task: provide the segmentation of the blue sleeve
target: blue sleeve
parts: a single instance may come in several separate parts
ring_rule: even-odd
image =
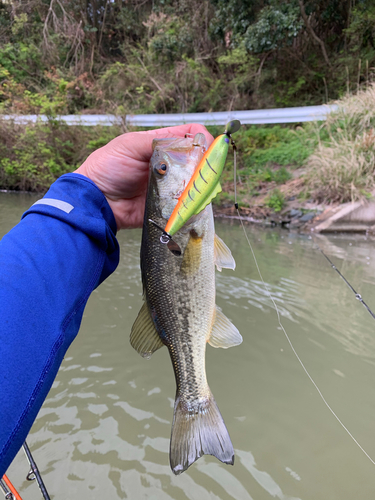
[[[112,212],[104,196],[94,183],[87,178],[78,174],[66,174],[56,181],[45,196],[31,207],[23,216],[21,222],[0,240],[0,479],[24,441],[50,389],[66,351],[78,332],[86,303],[92,291],[116,269],[119,259],[119,249],[116,237],[116,223]]]

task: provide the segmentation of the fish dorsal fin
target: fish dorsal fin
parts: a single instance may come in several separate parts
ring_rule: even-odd
[[[221,311],[216,305],[215,316],[214,321],[212,329],[208,342],[211,346],[217,348],[219,347],[223,348],[227,348],[241,344],[243,340],[241,335],[238,330],[230,321]]]
[[[209,195],[207,199],[204,200],[202,204],[198,206],[196,210],[194,212],[195,215],[199,214],[216,196],[216,195],[222,191],[222,188],[220,182],[215,186],[215,187],[211,194]]]
[[[226,268],[234,270],[236,265],[233,257],[230,250],[220,237],[215,234],[214,243],[214,261],[217,268],[220,272],[224,268]]]
[[[150,314],[147,303],[145,301],[133,325],[130,336],[130,342],[133,348],[143,357],[149,359],[153,353],[164,345],[158,334],[155,326]]]

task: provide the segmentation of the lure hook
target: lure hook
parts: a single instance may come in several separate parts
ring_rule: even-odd
[[[164,234],[163,233],[161,237],[160,235],[160,239],[161,243],[166,244],[171,240],[171,236],[167,233]]]
[[[181,249],[177,243],[173,240],[171,235],[167,232],[155,222],[151,219],[148,219],[150,223],[151,223],[158,229],[163,233],[160,237],[160,241],[162,244],[166,244],[169,250],[176,256],[180,256],[182,253]]]

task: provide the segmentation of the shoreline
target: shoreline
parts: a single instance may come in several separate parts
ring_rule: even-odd
[[[241,221],[261,227],[280,227],[287,230],[302,233],[326,234],[333,233],[347,233],[375,235],[375,201],[360,201],[338,204],[324,205],[316,203],[312,200],[301,204],[292,199],[281,212],[275,212],[261,205],[254,205],[250,207],[239,207],[239,216],[234,206],[226,206],[214,205],[214,218],[232,221]],[[45,192],[36,192],[24,190],[12,190],[0,189],[0,193],[34,196],[44,196]]]
[[[347,233],[356,234],[375,235],[375,201],[361,201],[339,204],[335,204],[323,206],[312,202],[306,208],[306,204],[299,207],[288,206],[278,213],[272,212],[265,214],[260,211],[239,207],[240,217],[236,212],[235,207],[214,207],[214,214],[215,218],[227,220],[241,220],[247,223],[265,227],[280,227],[290,231],[295,231],[301,233],[328,234],[337,233]]]

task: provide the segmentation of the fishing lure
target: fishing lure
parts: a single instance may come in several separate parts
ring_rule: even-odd
[[[231,135],[240,129],[241,123],[237,120],[232,120],[226,126],[224,133],[218,136],[211,145],[198,165],[192,177],[178,200],[177,204],[170,217],[164,230],[154,222],[150,220],[154,225],[160,229],[163,233],[159,240],[163,243],[167,244],[169,249],[176,255],[180,255],[181,251],[176,243],[172,240],[172,236],[187,223],[192,216],[200,213],[216,196],[222,189],[219,180],[224,168],[230,143],[235,147]]]

